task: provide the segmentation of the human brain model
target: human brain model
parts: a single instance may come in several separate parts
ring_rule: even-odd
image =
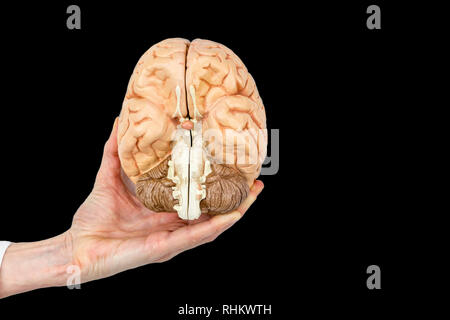
[[[260,173],[267,148],[266,118],[263,104],[253,79],[240,59],[228,48],[212,41],[197,39],[191,42],[184,39],[177,38],[165,40],[151,47],[139,60],[130,79],[119,119],[118,134],[119,156],[123,170],[136,187],[136,195],[145,206],[155,212],[177,212],[180,218],[187,220],[197,219],[202,213],[219,214],[234,211],[248,195],[251,187]]]

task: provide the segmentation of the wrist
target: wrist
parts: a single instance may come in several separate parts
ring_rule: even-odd
[[[41,241],[24,243],[14,243],[9,246],[4,256],[2,265],[0,269],[0,298],[15,294],[40,288],[65,285],[68,276],[67,269],[72,263],[72,249],[70,233],[67,232],[49,239]]]

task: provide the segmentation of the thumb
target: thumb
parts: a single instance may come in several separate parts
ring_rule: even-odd
[[[101,165],[99,171],[97,175],[97,179],[105,179],[120,178],[120,162],[118,154],[117,132],[118,124],[118,118],[116,118],[114,122],[112,130],[110,135],[104,147],[103,155]]]

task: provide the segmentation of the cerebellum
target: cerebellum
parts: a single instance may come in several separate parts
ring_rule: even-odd
[[[141,202],[149,209],[156,212],[162,212],[164,211],[169,212],[173,211],[174,205],[178,204],[178,201],[173,198],[172,189],[175,185],[171,180],[167,178],[168,172],[168,163],[169,159],[166,160],[140,177],[139,178],[136,184],[136,194]]]
[[[246,199],[249,193],[249,187],[246,181],[246,179],[237,169],[217,164],[212,164],[212,173],[206,178],[206,197],[200,204],[203,212],[214,214],[221,214],[233,211],[239,207],[242,202]]]
[[[200,201],[201,213],[218,214],[223,214],[237,209],[242,202],[246,199],[249,193],[249,187],[245,178],[237,169],[223,165],[217,164],[212,164],[212,172],[206,177],[206,197]],[[140,177],[136,185],[136,193],[140,201],[148,208],[153,211],[158,212],[166,211],[168,212],[173,211],[173,207],[179,202],[172,195],[172,189],[175,185],[171,180],[167,178],[168,172],[168,162],[170,158]]]

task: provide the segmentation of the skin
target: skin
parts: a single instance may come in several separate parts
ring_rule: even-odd
[[[35,242],[23,243],[13,243],[6,251],[0,271],[0,298],[44,287],[65,286],[74,269],[80,268],[82,283],[110,276],[126,270],[153,263],[166,261],[182,252],[212,241],[241,218],[263,189],[263,182],[255,181],[249,196],[237,210],[227,214],[212,217],[205,215],[193,223],[179,219],[176,213],[153,213],[143,206],[135,196],[128,190],[121,177],[117,146],[117,118],[111,134],[105,145],[102,162],[92,192],[74,215],[71,229],[53,238]]]

